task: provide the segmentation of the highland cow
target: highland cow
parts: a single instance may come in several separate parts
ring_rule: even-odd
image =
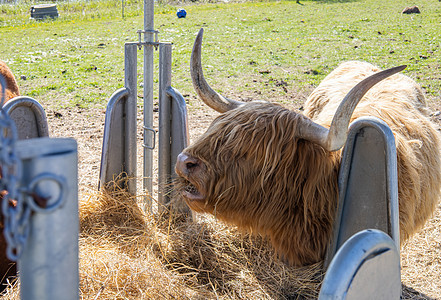
[[[220,219],[246,230],[268,237],[275,250],[292,265],[306,265],[322,260],[331,236],[338,198],[338,175],[341,159],[341,149],[346,141],[349,123],[359,117],[374,116],[383,120],[390,126],[396,139],[398,170],[400,237],[401,243],[422,227],[435,209],[438,201],[441,181],[440,136],[435,125],[431,123],[427,115],[424,95],[416,83],[408,77],[396,73],[404,67],[393,68],[382,72],[372,65],[364,62],[346,62],[330,73],[308,98],[304,106],[304,114],[300,114],[273,103],[257,102],[244,103],[225,98],[210,88],[202,73],[201,56],[202,29],[194,45],[191,61],[191,73],[195,89],[204,102],[222,114],[216,118],[202,136],[179,155],[175,170],[179,176],[177,187],[189,207],[198,212],[208,212]]]

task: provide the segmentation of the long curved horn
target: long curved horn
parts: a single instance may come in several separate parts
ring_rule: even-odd
[[[345,144],[347,137],[348,129],[351,117],[356,107],[359,102],[369,89],[382,80],[405,69],[405,65],[385,70],[374,74],[366,78],[352,88],[342,101],[337,110],[332,121],[330,129],[328,129],[311,121],[306,123],[305,126],[300,129],[299,136],[310,141],[317,143],[329,151],[337,151]]]
[[[194,88],[201,99],[209,106],[219,112],[222,113],[235,108],[243,104],[243,102],[238,101],[229,99],[221,95],[215,91],[209,86],[204,77],[201,64],[201,47],[202,43],[203,29],[200,29],[195,41],[192,52],[191,59],[190,70]]]

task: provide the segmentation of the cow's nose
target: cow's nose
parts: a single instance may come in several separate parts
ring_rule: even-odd
[[[177,174],[181,176],[187,176],[191,173],[193,173],[197,171],[201,166],[201,164],[202,164],[200,160],[189,155],[183,152],[178,155],[175,169]]]

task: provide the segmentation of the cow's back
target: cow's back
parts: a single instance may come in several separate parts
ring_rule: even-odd
[[[304,105],[305,109],[304,114],[319,123],[325,124],[330,123],[339,105],[348,92],[358,83],[369,76],[380,71],[379,68],[369,63],[357,61],[349,61],[342,64],[330,73],[310,95]],[[427,114],[426,103],[424,95],[419,86],[410,78],[402,74],[396,74],[385,79],[378,83],[368,91],[355,110],[359,110],[364,101],[374,105],[376,99],[394,98],[395,100],[409,102],[424,114]]]
[[[441,138],[437,126],[430,121],[424,95],[419,86],[410,78],[401,74],[396,74],[382,81],[373,87],[362,99],[352,115],[352,121],[362,116],[372,116],[380,118],[388,124],[395,136],[397,151],[399,200],[401,241],[404,241],[423,226],[425,222],[433,213],[438,202],[441,186]],[[335,112],[342,99],[353,86],[364,78],[381,70],[369,64],[361,62],[349,62],[343,64],[329,75],[325,79],[310,96],[305,105],[305,114],[321,125],[329,127]]]

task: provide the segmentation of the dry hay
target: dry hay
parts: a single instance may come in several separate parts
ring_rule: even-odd
[[[434,216],[426,224],[423,230],[408,240],[401,249],[401,278],[403,285],[403,299],[441,299],[441,203],[439,203]]]
[[[258,237],[251,237],[208,217],[201,217],[198,223],[168,212],[160,216],[144,213],[137,204],[137,200],[123,191],[117,191],[113,193],[93,193],[80,202],[80,298],[85,299],[287,299],[309,299],[317,297],[322,276],[320,263],[302,268],[289,268],[277,259],[266,241]],[[9,289],[4,299],[19,299],[17,286]]]
[[[92,192],[80,202],[80,295],[82,299],[317,299],[322,277],[321,264],[300,268],[289,268],[277,259],[266,241],[259,237],[253,237],[239,232],[233,228],[217,222],[213,218],[205,216],[194,222],[176,214],[167,213],[160,216],[144,213],[139,207],[137,200],[122,190],[116,190],[111,193]],[[431,295],[437,295],[441,276],[439,271],[441,262],[439,254],[441,238],[439,225],[441,221],[440,206],[436,215],[428,223],[426,229],[406,243],[401,252],[402,262],[403,299],[433,299],[415,290],[429,290]],[[18,284],[7,289],[2,299],[19,299]],[[438,279],[429,282],[423,278],[427,276]]]
[[[245,299],[258,298],[282,298],[286,295],[302,294],[308,298],[317,296],[317,286],[320,281],[320,265],[299,269],[289,269],[277,260],[265,241],[259,238],[253,239],[211,219],[205,219],[200,222],[192,222],[181,216],[168,213],[161,216],[145,214],[139,209],[135,199],[131,198],[124,191],[112,196],[103,193],[92,195],[81,204],[80,272],[81,282],[81,292],[84,298],[98,296],[103,299],[116,298],[142,299],[153,298],[169,299],[173,298],[186,299],[241,298]]]

